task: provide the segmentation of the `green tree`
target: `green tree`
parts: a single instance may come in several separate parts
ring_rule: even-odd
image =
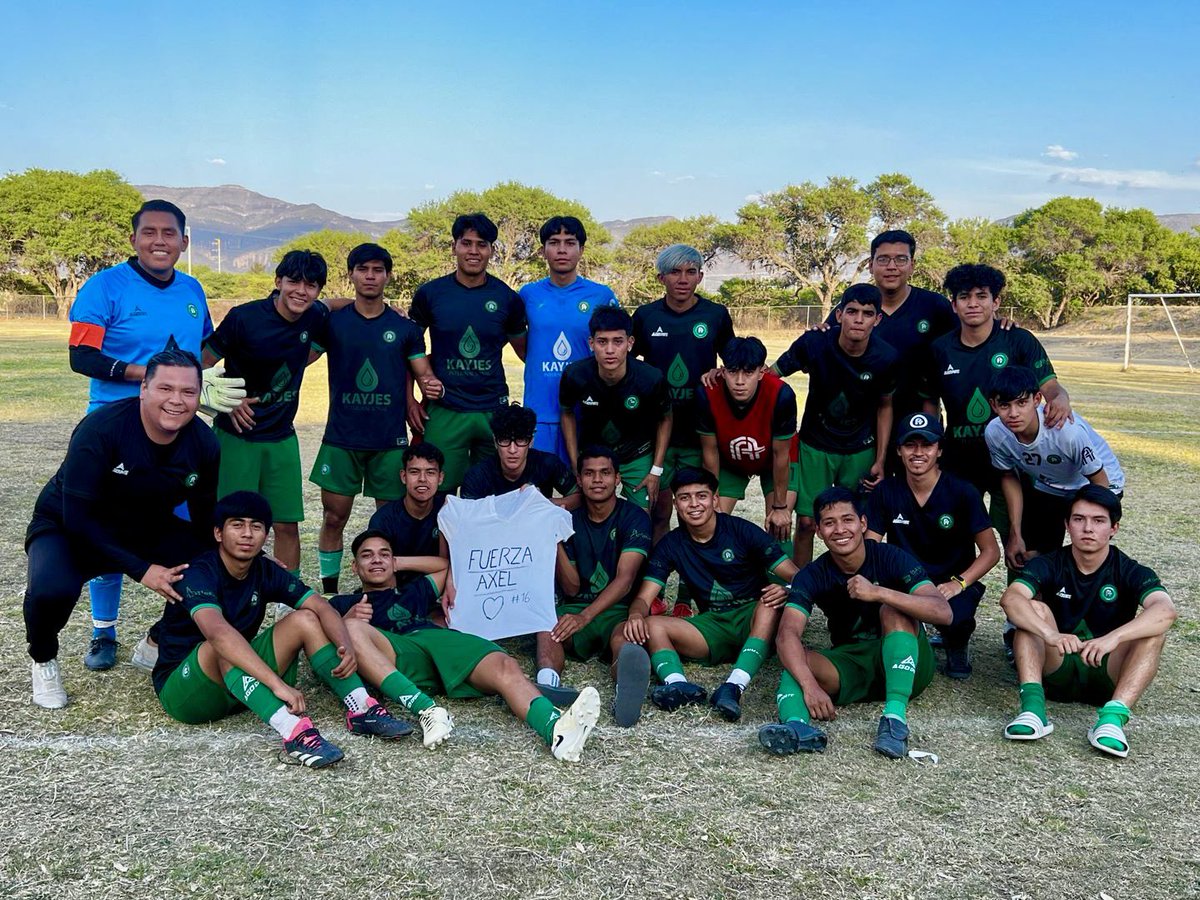
[[[662,250],[674,244],[685,244],[698,250],[707,264],[719,250],[715,234],[719,223],[715,216],[701,216],[634,227],[612,252],[599,277],[613,289],[617,296],[636,306],[655,300],[663,295],[663,289],[656,277],[656,260]]]
[[[482,192],[458,191],[446,198],[416,207],[408,215],[408,233],[411,237],[410,253],[414,258],[414,273],[431,277],[453,269],[451,226],[457,215],[482,211],[498,226],[498,233],[488,271],[516,288],[546,275],[547,269],[540,252],[539,230],[546,220],[556,215],[571,215],[580,219],[589,235],[583,267],[584,272],[596,264],[599,250],[612,239],[593,217],[588,208],[578,202],[561,198],[541,188],[510,181],[498,184]]]
[[[290,241],[277,251],[274,258],[277,263],[288,252],[294,250],[307,250],[319,253],[324,259],[328,268],[328,279],[323,295],[333,297],[354,297],[354,291],[348,275],[346,263],[349,252],[358,244],[370,242],[379,243],[395,255],[395,249],[366,233],[358,232],[344,232],[325,229],[300,235]]]
[[[1008,226],[982,218],[963,218],[948,223],[944,232],[933,237],[929,244],[918,240],[918,250],[912,282],[918,286],[940,292],[947,272],[956,265],[970,263],[991,265],[1007,273],[1014,268],[1014,260],[1009,247],[1013,242],[1011,230]]]
[[[31,169],[0,178],[0,251],[7,259],[4,266],[11,274],[29,276],[55,296],[60,317],[66,317],[74,297],[85,280],[103,268],[113,265],[130,255],[130,219],[143,201],[142,195],[112,170],[98,170],[83,174],[64,171]]]
[[[209,300],[239,300],[258,299],[268,296],[274,288],[274,274],[259,267],[259,271],[241,272],[217,271],[207,266],[194,265],[192,274],[201,284]]]
[[[731,278],[724,281],[718,289],[718,295],[722,303],[728,306],[788,306],[797,303],[797,293],[794,286],[790,286],[778,279],[764,278]]]

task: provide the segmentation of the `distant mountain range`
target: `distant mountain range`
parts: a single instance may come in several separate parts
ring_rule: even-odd
[[[238,185],[222,185],[214,187],[171,187],[156,185],[137,185],[143,196],[171,200],[186,212],[191,232],[193,262],[213,267],[217,266],[216,239],[221,241],[221,267],[228,271],[245,271],[256,263],[270,264],[276,249],[302,234],[321,229],[364,232],[378,238],[391,229],[406,226],[406,220],[377,222],[346,216],[314,204],[296,204],[263,195]],[[671,221],[672,216],[654,216],[601,222],[617,242],[621,240],[635,227]],[[720,256],[706,283],[749,272],[742,261]],[[1157,217],[1166,226],[1180,233],[1200,226],[1200,214],[1172,214]]]

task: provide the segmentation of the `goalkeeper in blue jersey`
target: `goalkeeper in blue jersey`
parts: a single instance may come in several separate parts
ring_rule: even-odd
[[[183,211],[167,200],[147,200],[132,217],[130,242],[135,254],[125,262],[97,273],[82,286],[70,310],[69,358],[72,370],[90,378],[88,413],[110,402],[138,396],[149,358],[164,349],[179,348],[200,358],[202,342],[214,331],[202,286],[197,280],[174,269],[188,242]],[[111,669],[116,663],[116,630],[121,592],[121,574],[100,575],[90,582],[94,637],[84,663],[95,671]],[[205,370],[201,408],[211,412],[229,412],[246,396],[242,379],[225,379],[221,368]],[[135,649],[133,664],[146,669],[153,668],[158,652],[153,642],[143,639]]]

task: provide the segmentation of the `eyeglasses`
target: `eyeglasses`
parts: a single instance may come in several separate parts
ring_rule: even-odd
[[[912,257],[908,255],[879,255],[874,257],[874,262],[882,266],[888,266],[894,263],[898,266],[903,266],[911,262]]]
[[[532,439],[530,438],[519,438],[517,439],[496,439],[496,443],[498,447],[507,448],[515,444],[518,447],[525,448],[530,446]]]

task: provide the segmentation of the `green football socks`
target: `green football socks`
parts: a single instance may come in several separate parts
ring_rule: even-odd
[[[906,722],[907,706],[912,694],[916,671],[916,663],[919,650],[917,637],[905,631],[893,631],[883,636],[881,650],[885,679],[885,696],[884,715]]]
[[[757,673],[766,659],[768,652],[768,646],[766,642],[753,636],[746,640],[735,662],[733,670],[727,680],[743,688],[747,687],[751,680]]]
[[[687,681],[683,671],[682,663],[678,653],[670,649],[665,649],[654,652],[651,657],[651,665],[655,674],[662,682],[667,683]]]
[[[549,699],[539,696],[531,702],[526,718],[526,722],[545,742],[548,746],[552,745],[554,724],[562,717],[560,711],[556,709]]]
[[[785,669],[782,676],[776,696],[779,720],[785,722],[797,721],[810,725],[810,716],[801,687],[792,675]]]
[[[310,665],[319,678],[339,697],[351,712],[361,712],[366,710],[370,704],[368,696],[361,678],[355,673],[343,678],[334,675],[333,671],[341,662],[334,644],[330,642],[310,656]]]
[[[1030,712],[1038,716],[1044,726],[1048,723],[1044,686],[1040,683],[1035,682],[1023,683],[1019,686],[1020,712]],[[1012,725],[1007,729],[1010,733],[1018,735],[1033,735],[1033,729],[1024,725]]]
[[[418,714],[436,705],[434,700],[424,693],[404,675],[398,671],[394,671],[382,680],[380,687],[383,694],[390,699],[398,702],[411,712]]]
[[[272,716],[285,706],[266,686],[240,668],[233,665],[224,675],[224,683],[232,695],[265,723],[271,724]]]
[[[1097,726],[1111,724],[1123,729],[1131,715],[1131,710],[1121,701],[1111,700],[1098,710]],[[1128,749],[1126,745],[1114,738],[1101,737],[1096,739],[1102,745],[1116,751],[1124,751]]]

